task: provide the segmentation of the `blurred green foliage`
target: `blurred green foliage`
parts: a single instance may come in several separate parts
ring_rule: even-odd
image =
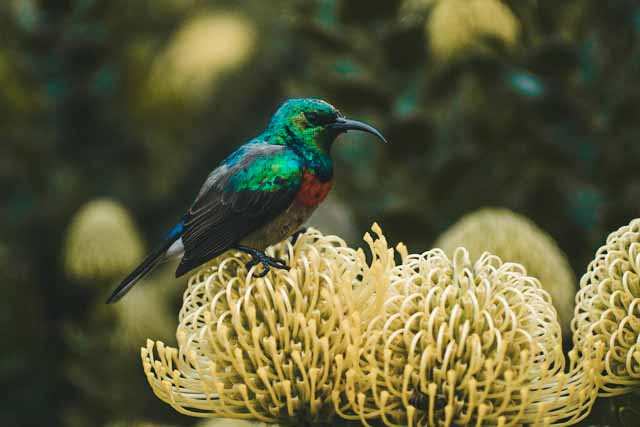
[[[447,42],[446,21],[437,33],[428,27],[435,9],[445,0],[280,0],[270,1],[156,0],[10,0],[0,3],[0,184],[5,190],[0,201],[0,279],[6,295],[0,302],[5,349],[0,355],[0,377],[7,393],[0,403],[0,426],[84,426],[145,420],[178,425],[194,424],[154,398],[146,383],[136,350],[111,339],[118,318],[103,302],[111,283],[85,287],[64,275],[64,235],[77,209],[94,198],[110,197],[127,206],[150,245],[170,227],[190,202],[207,173],[231,150],[260,130],[279,102],[288,97],[312,96],[326,98],[348,115],[375,124],[391,142],[384,147],[354,133],[336,144],[336,193],[349,212],[357,235],[377,219],[393,241],[405,241],[413,251],[422,251],[463,214],[486,205],[507,207],[529,217],[555,238],[577,272],[582,272],[607,234],[638,215],[640,188],[637,167],[640,151],[640,8],[634,0],[611,0],[604,6],[596,2],[502,1],[518,23],[507,30],[491,29],[492,20],[464,17],[455,22],[475,22],[473,36]],[[225,33],[204,33],[183,62],[197,70],[185,71],[171,49],[190,21],[201,16],[235,17]],[[599,402],[588,425],[630,426],[627,416],[640,405],[637,395]],[[184,90],[184,74],[203,72],[198,90]],[[229,60],[198,62],[206,52]],[[210,44],[232,46],[231,51],[212,50]],[[183,284],[176,282],[176,307]]]

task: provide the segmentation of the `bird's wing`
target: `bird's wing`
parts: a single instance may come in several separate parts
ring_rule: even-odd
[[[196,200],[185,217],[182,238],[184,249],[184,255],[176,273],[178,277],[223,252],[252,232],[267,224],[288,208],[293,201],[302,181],[303,169],[300,158],[291,150],[283,146],[264,144],[250,144],[241,148],[229,158],[208,177]]]

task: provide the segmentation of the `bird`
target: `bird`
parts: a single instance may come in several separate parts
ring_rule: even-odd
[[[245,264],[248,270],[260,264],[263,270],[255,273],[255,277],[264,277],[271,268],[289,270],[284,260],[269,256],[263,251],[269,246],[289,238],[297,232],[327,195],[332,187],[333,163],[330,151],[333,143],[339,135],[351,130],[369,133],[386,143],[384,136],[375,128],[365,123],[347,118],[337,109],[326,101],[312,98],[288,99],[276,110],[263,133],[236,149],[209,174],[189,209],[155,249],[119,284],[108,299],[107,303],[117,302],[141,279],[158,265],[170,259],[180,259],[174,276],[179,277],[229,250],[234,249],[248,254],[252,258]]]

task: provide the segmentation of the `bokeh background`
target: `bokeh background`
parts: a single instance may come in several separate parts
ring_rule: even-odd
[[[184,282],[172,278],[171,266],[160,269],[114,307],[102,303],[115,284],[167,230],[188,206],[208,172],[238,145],[259,132],[280,102],[289,97],[321,97],[334,104],[346,114],[377,126],[390,142],[385,146],[364,135],[350,134],[334,145],[336,181],[332,195],[311,222],[325,233],[338,233],[354,245],[375,219],[392,242],[404,241],[412,251],[423,251],[462,216],[485,206],[505,207],[527,217],[553,237],[568,258],[575,283],[608,233],[638,216],[640,200],[640,7],[635,0],[590,1],[566,0],[262,0],[233,1],[191,0],[7,0],[0,2],[0,264],[2,340],[0,426],[192,426],[198,421],[183,417],[152,395],[140,365],[139,350],[148,336],[172,342]],[[591,417],[581,425],[637,426],[639,398],[629,396],[599,401]]]

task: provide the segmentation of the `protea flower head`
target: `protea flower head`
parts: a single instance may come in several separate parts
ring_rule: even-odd
[[[564,372],[565,361],[561,346],[561,332],[549,295],[542,289],[537,279],[526,275],[524,267],[514,263],[504,263],[496,256],[485,254],[472,264],[467,251],[460,247],[450,259],[439,249],[408,257],[390,272],[389,289],[382,311],[363,326],[358,352],[349,353],[348,368],[343,378],[344,383],[333,391],[336,410],[342,417],[359,422],[363,425],[412,426],[467,426],[568,425],[576,422],[586,415],[596,396],[596,387],[585,373],[586,366],[577,367],[575,354],[568,374]]]
[[[297,237],[295,244],[287,241],[267,249],[271,255],[281,257],[289,263],[291,271],[273,270],[264,278],[256,278],[254,269],[245,270],[247,258],[244,254],[229,252],[198,271],[189,281],[180,315],[177,333],[178,349],[167,347],[163,343],[150,341],[142,351],[143,364],[148,380],[156,395],[180,412],[188,415],[248,419],[292,425],[330,424],[334,414],[332,395],[344,382],[341,378],[345,371],[347,355],[355,338],[360,336],[361,315],[369,315],[383,301],[374,290],[387,288],[388,271],[394,266],[393,250],[388,249],[384,239],[367,236],[374,258],[368,264],[363,251],[348,248],[342,240],[334,236],[324,236],[312,229]],[[365,287],[360,284],[376,282],[376,286]]]
[[[551,295],[553,304],[557,311],[563,334],[568,336],[571,330],[570,326],[574,310],[574,300],[576,292],[576,279],[565,255],[551,236],[541,229],[529,219],[510,210],[501,208],[484,208],[464,216],[440,236],[434,246],[443,249],[448,256],[452,256],[457,247],[464,247],[468,250],[471,260],[475,261],[486,251],[499,257],[506,262],[515,262],[523,265],[528,275],[535,277],[539,280],[543,288]]]
[[[183,284],[177,284],[172,270],[162,268],[157,271],[152,277],[145,278],[141,284],[125,298],[112,307],[115,317],[115,324],[112,329],[114,342],[126,348],[138,348],[147,336],[155,336],[164,339],[170,339],[177,326],[177,319],[174,313],[174,305],[183,291]]]
[[[580,283],[580,289],[576,297],[575,317],[572,326],[574,330],[574,343],[583,358],[597,360],[603,356],[599,353],[604,352],[604,365],[600,375],[602,395],[616,395],[640,389],[640,219],[634,219],[630,224],[622,227],[608,236],[606,243],[597,252],[595,258],[590,264]]]
[[[243,420],[222,418],[211,418],[200,421],[196,425],[196,427],[267,427],[270,425],[265,423],[260,422]]]
[[[269,254],[287,260],[291,271],[274,270],[261,279],[245,269],[246,255],[230,251],[191,276],[180,314],[177,333],[178,349],[150,340],[141,352],[145,373],[155,394],[180,412],[193,416],[244,419],[284,425],[335,425],[339,417],[366,426],[569,426],[586,417],[597,395],[604,364],[603,345],[594,345],[594,351],[572,350],[568,368],[562,350],[561,330],[549,295],[521,264],[504,262],[487,252],[472,263],[466,249],[458,248],[450,259],[440,248],[417,255],[408,255],[405,246],[398,246],[401,263],[396,265],[394,249],[390,249],[379,227],[373,226],[376,237],[364,235],[372,255],[369,262],[363,250],[350,249],[338,236],[324,236],[313,229],[301,235],[293,245],[289,240],[268,249]]]
[[[241,15],[224,11],[211,10],[202,13],[185,22],[178,30],[166,49],[155,61],[151,71],[148,90],[151,96],[179,94],[184,97],[200,99],[204,93],[208,93],[222,74],[239,67],[250,58],[256,38],[256,31],[251,21]],[[224,40],[224,43],[212,43],[211,40]]]
[[[117,202],[107,198],[92,200],[80,208],[74,216],[67,232],[65,256],[65,267],[67,274],[71,277],[82,281],[101,280],[109,280],[129,272],[141,259],[144,253],[144,248],[138,231],[128,211]]]
[[[508,45],[513,45],[517,40],[520,28],[519,21],[505,4],[499,0],[437,0],[426,25],[426,29],[431,49],[434,55],[442,59],[448,59],[482,46],[479,42],[482,37],[490,36],[499,40]]]

